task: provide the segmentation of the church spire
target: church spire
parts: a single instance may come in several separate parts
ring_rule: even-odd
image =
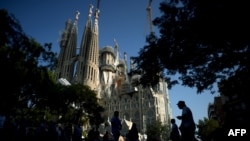
[[[61,48],[58,59],[58,64],[56,72],[56,79],[63,78],[69,81],[70,82],[72,81],[74,73],[74,69],[76,53],[77,41],[77,34],[78,30],[77,23],[78,17],[80,13],[77,10],[75,20],[75,22],[71,21],[73,20],[68,20],[67,19],[65,28],[61,36],[60,47]]]
[[[95,13],[95,20],[93,28],[92,25],[92,13],[93,5],[90,5],[87,23],[86,23],[80,47],[80,51],[79,58],[76,71],[77,78],[76,83],[81,83],[88,86],[92,89],[97,89],[98,84],[99,82],[98,77],[99,79],[99,65],[98,61],[99,53],[98,26],[98,22],[99,10],[97,9]]]
[[[94,27],[93,32],[97,33],[98,35],[98,29],[99,31],[98,26],[98,22],[100,10],[98,9],[97,8],[95,14]]]

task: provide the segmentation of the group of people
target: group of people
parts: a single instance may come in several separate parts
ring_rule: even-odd
[[[171,141],[196,141],[195,134],[195,130],[196,128],[192,113],[192,112],[189,107],[187,107],[184,101],[179,101],[177,104],[178,108],[182,110],[182,115],[175,117],[180,120],[181,120],[181,123],[179,127],[178,127],[174,118],[172,120],[171,118],[172,129],[171,127],[170,137]]]
[[[113,117],[111,119],[111,129],[114,140],[115,141],[124,141],[125,139],[121,136],[120,131],[122,128],[121,120],[119,118],[119,111],[115,111]],[[131,128],[128,132],[126,136],[126,141],[138,141],[139,139],[138,130],[135,123],[133,123]],[[110,136],[109,132],[105,132],[107,133],[103,136],[103,141],[108,141]]]
[[[188,106],[187,107],[184,101],[179,101],[177,104],[178,108],[182,110],[182,115],[175,117],[181,121],[179,128],[174,118],[172,119],[171,120],[172,127],[171,128],[170,137],[171,141],[196,141],[195,134],[195,130],[196,128],[192,113],[192,112]],[[121,121],[119,118],[119,112],[117,111],[115,111],[113,116],[111,120],[111,127],[112,135],[107,131],[105,135],[103,137],[103,141],[110,141],[110,139],[111,135],[113,139],[112,140],[117,141],[124,141],[125,139],[121,136],[120,131],[122,127]],[[139,139],[138,130],[135,123],[133,123],[131,128],[128,132],[126,136],[126,141],[138,141]]]

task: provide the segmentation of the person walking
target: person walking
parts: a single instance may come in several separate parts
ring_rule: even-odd
[[[182,110],[182,115],[178,116],[177,115],[177,119],[181,120],[181,123],[179,128],[181,133],[181,140],[184,141],[193,141],[197,140],[195,138],[195,123],[193,117],[192,112],[189,107],[187,107],[184,101],[179,101],[177,104],[178,108]]]
[[[135,123],[133,123],[132,126],[127,135],[128,141],[138,141],[139,137],[138,132],[138,130]]]
[[[106,131],[103,137],[103,141],[113,141],[113,137],[111,133],[108,131]]]
[[[180,141],[181,139],[179,130],[177,125],[175,119],[171,119],[171,126],[172,124],[171,128],[170,137],[171,141]]]
[[[121,120],[120,122],[119,115],[119,111],[115,111],[113,117],[111,119],[111,126],[112,132],[114,139],[114,141],[118,141],[120,135],[120,131],[122,127]]]

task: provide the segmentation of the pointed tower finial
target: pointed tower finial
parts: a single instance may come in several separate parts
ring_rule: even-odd
[[[93,5],[91,3],[89,6],[89,17],[91,17],[93,12],[92,13]]]
[[[128,53],[124,52],[124,60],[126,63],[127,59],[127,54]]]
[[[96,9],[95,16],[95,20],[98,20],[100,11],[99,9]]]
[[[119,47],[117,42],[115,38],[114,37],[115,48],[116,54],[115,65],[118,65],[119,63],[119,48],[117,47]]]
[[[100,9],[99,8],[100,4],[100,0],[98,0],[97,3],[97,5],[95,13],[95,21],[97,22],[99,17]]]
[[[78,21],[80,13],[77,9],[75,16],[75,21]]]
[[[118,44],[115,38],[114,37],[115,48],[118,48]]]

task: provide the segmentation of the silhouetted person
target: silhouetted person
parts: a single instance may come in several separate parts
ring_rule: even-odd
[[[73,139],[73,141],[81,141],[82,139],[82,133],[83,131],[81,126],[79,122],[78,124],[74,126]]]
[[[130,141],[138,141],[139,137],[138,132],[138,130],[135,123],[133,123],[132,126],[127,135],[127,137],[129,140]]]
[[[60,126],[59,125],[57,130],[58,136],[58,141],[63,141],[63,128]]]
[[[181,133],[181,137],[182,141],[192,141],[196,140],[195,137],[195,123],[193,117],[192,112],[189,107],[187,107],[184,101],[179,101],[177,104],[179,109],[182,109],[182,114],[181,116],[177,116],[178,119],[181,120],[181,123],[179,128]]]
[[[114,139],[114,141],[118,141],[120,134],[121,126],[122,128],[121,122],[119,118],[119,112],[117,111],[115,111],[113,117],[111,119],[111,126],[112,132]]]
[[[95,135],[95,131],[94,126],[88,133],[88,138],[87,136],[88,140],[89,141],[94,141]]]
[[[100,141],[100,133],[97,127],[96,130],[94,133],[94,141]]]
[[[103,141],[112,141],[112,137],[113,139],[112,134],[110,134],[107,130],[103,137]]]
[[[48,140],[53,141],[57,140],[57,135],[58,137],[56,123],[54,122],[50,122],[49,125],[48,131],[49,137],[50,139]]]
[[[67,141],[71,141],[72,140],[72,136],[73,132],[72,124],[68,123],[68,126],[67,124],[64,130],[64,140]]]
[[[180,141],[181,139],[178,127],[176,123],[175,119],[171,119],[171,126],[172,124],[171,128],[170,137],[171,141]]]

